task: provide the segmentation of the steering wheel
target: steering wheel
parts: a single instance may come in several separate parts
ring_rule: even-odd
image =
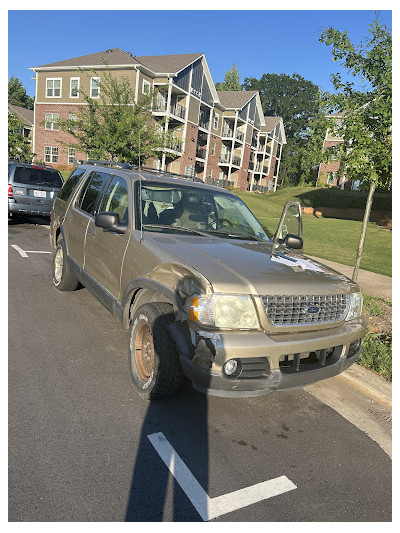
[[[228,219],[224,218],[218,218],[220,219],[215,219],[208,224],[206,228],[207,229],[212,228],[212,227],[215,223],[215,228],[213,229],[218,229],[223,226],[222,222],[226,222],[229,226],[233,227],[233,223]]]

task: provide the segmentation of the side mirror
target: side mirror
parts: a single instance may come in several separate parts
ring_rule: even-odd
[[[291,234],[287,234],[283,240],[283,244],[289,248],[296,249],[302,249],[303,247],[303,239],[297,235]]]
[[[115,232],[119,234],[124,234],[127,228],[127,224],[121,224],[120,222],[118,213],[112,212],[101,212],[96,215],[95,220],[95,225],[105,230]]]

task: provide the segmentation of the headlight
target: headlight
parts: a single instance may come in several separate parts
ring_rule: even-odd
[[[232,329],[255,329],[259,328],[259,322],[254,304],[250,296],[216,295],[197,295],[190,298],[188,314],[190,319],[194,322],[204,325]]]
[[[363,299],[362,294],[361,292],[355,292],[357,293],[352,293],[350,296],[350,300],[349,309],[347,315],[346,320],[351,320],[360,317],[362,312]]]

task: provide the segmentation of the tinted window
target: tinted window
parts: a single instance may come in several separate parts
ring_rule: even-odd
[[[16,183],[35,186],[47,186],[57,188],[61,188],[63,184],[61,176],[58,171],[32,167],[28,167],[16,166],[14,174],[14,182]]]
[[[108,186],[100,205],[99,212],[103,211],[110,212],[115,212],[119,214],[120,222],[128,222],[128,193],[127,184],[125,180],[119,177],[114,177]]]
[[[83,169],[76,169],[70,176],[64,184],[62,188],[59,192],[58,194],[58,198],[65,201],[69,198],[73,190],[85,172],[85,170]]]
[[[77,202],[78,206],[84,211],[92,215],[94,215],[97,206],[99,202],[100,196],[104,186],[111,177],[109,174],[98,172],[93,172],[91,175],[86,188],[82,191],[81,200]]]

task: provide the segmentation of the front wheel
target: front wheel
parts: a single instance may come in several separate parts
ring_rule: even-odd
[[[170,305],[162,303],[152,303],[141,306],[134,315],[131,329],[130,340],[129,358],[132,380],[142,398],[150,400],[167,398],[173,396],[179,392],[184,382],[184,376],[176,349],[167,329],[174,319],[173,310]]]
[[[67,258],[64,240],[61,237],[57,242],[56,248],[53,255],[52,275],[54,284],[57,289],[61,291],[72,291],[76,289],[78,285],[78,280],[72,272],[67,262]]]

